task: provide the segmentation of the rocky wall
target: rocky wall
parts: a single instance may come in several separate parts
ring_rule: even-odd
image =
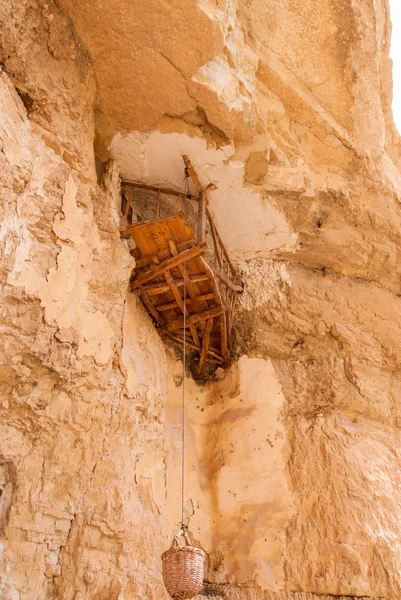
[[[165,599],[159,560],[180,520],[180,423],[183,376],[186,384],[186,515],[194,541],[208,552],[204,595],[229,600],[294,600],[401,597],[400,506],[400,224],[399,138],[391,119],[391,68],[388,58],[389,22],[387,1],[300,2],[247,0],[120,2],[0,0],[1,319],[0,492],[0,595],[7,600],[102,600]],[[119,234],[120,177],[182,188],[182,153],[189,155],[205,186],[212,181],[218,188],[209,195],[210,209],[246,285],[234,321],[232,365],[212,381],[199,383],[183,372],[179,354],[161,340],[138,300],[126,292],[133,261]],[[94,154],[108,164],[97,182]]]
[[[153,448],[163,471],[164,441],[161,414],[165,396],[165,357],[161,342],[133,297],[127,298],[127,285],[133,262],[119,235],[119,178],[112,162],[97,185],[93,147],[95,81],[89,58],[80,45],[66,16],[55,6],[21,2],[14,5],[2,3],[2,69],[0,73],[1,207],[2,298],[1,319],[0,517],[0,597],[5,599],[84,598],[117,598],[122,591],[132,598],[162,595],[158,556],[162,550],[158,507],[146,475],[140,475],[142,457]]]

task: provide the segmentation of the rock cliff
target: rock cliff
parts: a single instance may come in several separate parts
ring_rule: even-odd
[[[1,230],[0,453],[0,597],[9,600],[166,600],[159,559],[180,519],[180,403],[185,376],[187,447],[186,513],[193,538],[208,554],[204,595],[227,600],[303,600],[339,598],[401,598],[401,356],[401,145],[391,114],[390,24],[387,0],[137,0],[58,0],[0,0],[0,184]],[[182,188],[182,153],[189,155],[204,185],[213,181],[217,189],[210,193],[210,210],[245,284],[234,325],[232,365],[207,382],[195,383],[174,349],[163,342],[137,298],[127,291],[133,263],[127,243],[120,238],[120,177]],[[98,177],[95,159],[106,166]]]

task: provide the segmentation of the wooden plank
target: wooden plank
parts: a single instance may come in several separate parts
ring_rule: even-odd
[[[202,185],[189,159],[186,155],[183,155],[183,159],[186,167],[191,178],[195,186],[200,194],[203,190]],[[233,275],[236,275],[236,271],[234,267],[231,262],[230,258],[226,249],[216,228],[216,236],[221,246],[222,250],[229,265]],[[209,210],[206,206],[206,214],[209,219],[213,221],[211,214]],[[208,199],[205,193],[206,205],[208,205]]]
[[[122,186],[131,186],[151,191],[160,192],[161,194],[177,196],[187,197],[193,200],[198,200],[198,197],[193,195],[190,193],[187,195],[183,192],[178,191],[167,188],[162,188],[135,182],[123,181],[121,183]]]
[[[196,188],[199,193],[203,191],[203,189],[200,181],[188,157],[189,156],[183,155],[182,157],[189,174]]]
[[[168,284],[153,284],[145,285],[144,288],[150,296],[155,295],[163,294],[164,293],[169,292],[169,288]],[[192,283],[204,282],[208,280],[208,276],[206,274],[200,273],[202,274],[188,275]],[[177,287],[181,287],[184,285],[184,281],[183,277],[178,279],[175,279],[175,283]]]
[[[171,233],[171,237],[177,245],[181,243],[187,243],[188,246],[190,240],[194,239],[194,234],[190,225],[185,216],[178,219],[169,219],[168,223]],[[181,213],[184,215],[184,212]]]
[[[183,278],[185,277],[186,283],[185,287],[192,301],[192,307],[195,312],[200,312],[200,306],[197,298],[197,294],[194,286],[191,281],[190,276],[190,267],[187,262],[185,267],[185,263],[177,266]],[[169,244],[171,252],[175,257],[178,253],[178,251],[173,240],[169,240]]]
[[[136,288],[151,280],[153,278],[164,274],[168,270],[173,268],[177,266],[186,260],[202,254],[205,252],[205,247],[201,247],[195,246],[195,247],[185,250],[174,257],[165,261],[161,264],[141,275],[132,283],[132,288]]]
[[[216,302],[225,308],[224,305],[219,288],[218,287],[211,267],[203,257],[201,257],[201,260],[203,264],[203,268],[207,276],[215,297],[216,298]]]
[[[161,312],[173,309],[173,308],[177,308],[178,306],[177,302],[173,301],[175,302],[165,303],[167,304],[156,305],[156,309],[160,312]],[[214,294],[212,293],[207,293],[209,294],[204,294],[198,297],[199,302],[210,300],[214,298]],[[192,299],[191,298],[187,298],[186,300],[186,304],[190,304],[192,303]]]
[[[218,353],[213,350],[209,348],[208,351],[208,355],[213,356],[220,364],[225,363],[223,359]],[[183,345],[184,340],[181,338],[170,333],[165,334],[173,340]],[[191,348],[196,350],[199,352],[201,351],[201,347],[194,344],[186,340],[186,345]]]
[[[218,277],[222,282],[225,285],[233,291],[240,293],[244,292],[243,291],[243,286],[241,286],[234,284],[223,275],[220,270],[216,269],[213,265],[209,265],[210,268],[216,277]]]
[[[157,255],[159,252],[166,252],[168,248],[168,242],[171,235],[170,229],[167,222],[160,222],[155,226],[149,227],[149,233],[152,238],[156,243],[158,248]],[[159,256],[156,257],[160,260]],[[168,253],[166,257],[168,257]]]
[[[202,191],[200,194],[199,206],[198,217],[198,234],[197,241],[199,245],[205,244],[206,238],[206,194]]]
[[[135,269],[140,269],[145,267],[149,265],[152,261],[153,256],[148,255],[143,257],[137,258],[134,256],[136,259]],[[171,253],[169,249],[165,249],[157,252],[156,255],[158,259],[162,262],[168,258],[169,258]],[[195,244],[194,240],[191,240],[185,244],[184,243],[176,245],[178,252],[179,252],[185,249],[186,245],[187,249],[193,247]]]
[[[127,224],[129,224],[128,223],[127,219],[129,210],[131,206],[131,203],[133,198],[134,190],[136,188],[132,187],[128,192],[126,196],[125,195],[126,201],[126,205],[124,211],[123,216]]]
[[[190,316],[186,318],[186,324],[187,326],[205,321],[210,318],[218,316],[224,312],[224,307],[216,307],[216,308],[196,314]],[[165,325],[162,329],[162,333],[168,333],[176,329],[184,327],[184,317],[179,317],[172,322]]]
[[[217,232],[212,218],[209,211],[207,211],[208,215],[208,218],[210,225],[212,236],[214,247],[214,253],[215,263],[217,262],[219,266],[221,270],[222,262],[220,254],[220,250],[217,236]]]
[[[159,325],[164,325],[166,322],[164,317],[158,313],[158,312],[154,306],[150,298],[142,286],[139,289],[139,293],[142,300],[149,312]]]
[[[187,236],[187,240],[193,239],[194,237],[193,233],[183,211],[181,211],[170,215],[168,215],[152,221],[138,222],[128,226],[120,232],[122,236],[129,235],[134,236],[137,232],[144,228],[146,229],[150,227],[157,226],[158,223],[162,223],[171,221],[174,222],[179,221],[177,222],[185,223],[189,229],[191,234]]]
[[[199,363],[197,369],[197,375],[199,376],[203,368],[206,361],[208,351],[210,342],[210,333],[213,326],[213,318],[210,318],[206,323],[205,331],[203,337],[202,344],[202,348],[200,356]]]
[[[171,290],[179,308],[181,309],[182,313],[186,315],[186,318],[189,317],[189,313],[185,303],[181,296],[172,276],[170,272],[168,271],[164,273],[164,276],[171,289]],[[195,343],[199,345],[200,343],[198,333],[194,324],[188,323],[191,334]]]
[[[224,256],[226,260],[230,267],[231,273],[232,271],[233,276],[237,276],[237,273],[235,268],[232,263],[228,253],[222,240],[216,226],[215,225],[215,229],[217,240],[222,250]],[[208,218],[213,222],[213,218],[207,206],[206,209],[206,214]]]
[[[151,231],[152,225],[150,222],[147,222],[138,226],[134,224],[128,227],[127,229],[136,228],[137,226],[137,233],[131,236],[134,240],[138,249],[145,255],[154,255],[159,251],[159,247],[151,235]]]

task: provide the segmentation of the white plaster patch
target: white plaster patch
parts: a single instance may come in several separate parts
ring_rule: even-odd
[[[268,196],[264,197],[243,186],[245,165],[242,161],[230,160],[235,151],[231,144],[221,148],[210,148],[202,138],[192,138],[184,134],[173,133],[169,134],[154,131],[148,134],[133,132],[127,135],[117,134],[111,142],[111,152],[120,164],[122,177],[129,180],[145,182],[152,185],[161,185],[183,189],[183,180],[184,176],[182,154],[188,155],[204,186],[212,182],[218,189],[209,194],[210,209],[223,240],[235,258],[245,259],[268,252],[276,248],[292,248],[296,242],[296,236],[292,234],[284,216],[274,205]]]

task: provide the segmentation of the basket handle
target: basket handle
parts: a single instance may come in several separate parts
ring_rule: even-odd
[[[174,535],[172,545],[172,547],[177,548],[181,547],[180,546],[179,540],[182,535],[184,537],[185,545],[187,546],[191,546],[190,538],[189,538],[188,534],[185,530],[181,529]]]

